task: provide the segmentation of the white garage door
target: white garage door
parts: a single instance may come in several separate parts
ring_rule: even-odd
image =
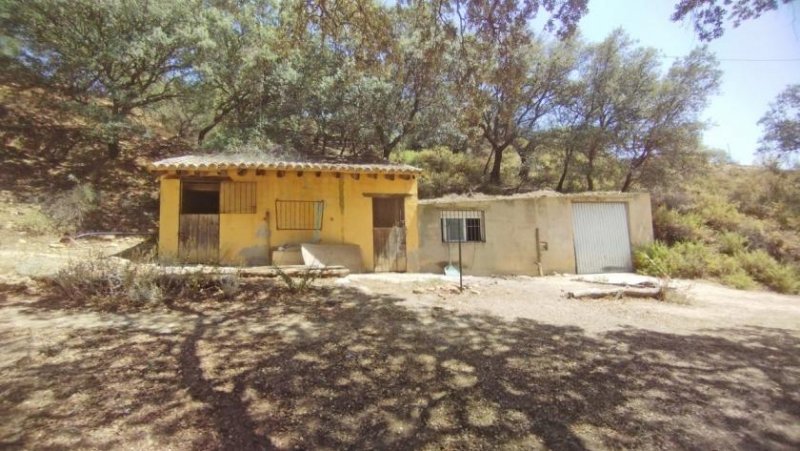
[[[629,233],[626,207],[624,203],[573,203],[573,220],[574,244],[577,263],[577,273],[584,274],[611,272],[627,272],[632,270],[632,264]]]

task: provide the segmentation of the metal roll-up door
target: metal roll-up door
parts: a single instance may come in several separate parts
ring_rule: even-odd
[[[633,271],[626,205],[622,203],[573,203],[573,222],[574,244],[578,274],[584,274]]]

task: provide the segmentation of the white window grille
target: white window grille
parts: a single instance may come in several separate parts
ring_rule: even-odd
[[[484,212],[477,210],[449,210],[441,212],[441,220],[442,242],[485,242],[485,227]]]

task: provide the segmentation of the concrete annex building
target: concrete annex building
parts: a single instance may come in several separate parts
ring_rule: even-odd
[[[302,264],[310,252],[317,263],[346,265],[351,271],[437,272],[457,261],[457,246],[461,243],[464,273],[477,275],[506,274],[594,273],[632,270],[631,249],[654,240],[649,195],[640,193],[590,193],[569,195],[542,192],[500,197],[486,196],[459,196],[417,201],[417,180],[421,170],[407,165],[268,161],[262,158],[225,155],[198,155],[166,159],[152,163],[149,169],[160,177],[159,259],[164,262],[203,263],[234,265]]]

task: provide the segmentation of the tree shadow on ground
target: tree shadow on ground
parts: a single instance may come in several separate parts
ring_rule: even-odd
[[[800,445],[800,340],[786,331],[751,328],[684,336],[628,328],[592,337],[578,328],[547,325],[529,320],[506,321],[492,316],[461,314],[442,309],[410,310],[394,297],[366,295],[356,290],[324,288],[298,298],[273,289],[238,302],[210,304],[175,303],[171,309],[179,320],[160,322],[132,314],[125,326],[76,329],[69,337],[29,352],[7,366],[0,380],[0,418],[9,419],[0,429],[0,444],[12,447],[172,447],[178,449],[464,449],[702,448],[793,449]],[[26,341],[24,332],[0,334],[2,346]]]

